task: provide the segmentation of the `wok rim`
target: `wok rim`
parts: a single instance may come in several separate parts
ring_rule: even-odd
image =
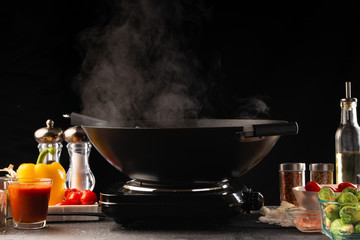
[[[81,127],[88,128],[113,129],[177,129],[204,129],[227,128],[243,128],[244,126],[265,125],[270,124],[285,123],[289,122],[284,120],[260,119],[205,119],[185,119],[163,120],[131,120],[127,121],[107,122],[99,122],[88,124],[81,124]]]

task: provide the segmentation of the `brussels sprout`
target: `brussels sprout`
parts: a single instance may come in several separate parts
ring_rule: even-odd
[[[357,190],[355,188],[351,187],[349,187],[345,188],[342,192],[350,192],[354,194],[355,196],[357,194]]]
[[[355,225],[355,232],[360,233],[360,222],[357,222]]]
[[[358,199],[353,193],[349,192],[343,192],[337,197],[336,201],[338,202],[347,203],[358,203],[359,201]]]
[[[342,207],[339,213],[340,217],[345,223],[349,223],[354,224],[360,220],[360,208],[357,206],[346,206]]]
[[[331,188],[327,187],[322,187],[318,194],[318,195],[321,200],[330,201],[335,201],[336,197],[336,196],[334,192]]]
[[[324,210],[324,212],[327,218],[332,221],[336,219],[340,218],[339,211],[340,211],[340,207],[339,206],[334,204],[331,204],[327,206]]]
[[[341,219],[337,219],[333,221],[331,225],[331,232],[334,234],[344,233],[348,233],[349,234],[354,232],[354,226],[351,224],[347,224]]]
[[[330,229],[332,221],[327,217],[324,218],[324,223],[327,228]]]
[[[357,197],[359,202],[360,202],[360,191],[359,191],[357,192],[356,192],[355,196]]]

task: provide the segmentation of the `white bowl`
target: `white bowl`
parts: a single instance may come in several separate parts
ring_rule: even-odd
[[[300,187],[296,187],[292,188],[292,190],[296,198],[296,199],[301,207],[311,210],[312,209],[320,209],[320,206],[318,200],[318,192],[314,192],[308,191],[305,190],[305,186],[298,186]],[[325,185],[321,185],[321,187],[328,186],[335,188],[338,186],[335,184],[327,184]]]

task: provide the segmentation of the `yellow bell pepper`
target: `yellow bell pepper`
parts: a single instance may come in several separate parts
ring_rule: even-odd
[[[49,178],[53,180],[50,197],[49,205],[54,205],[64,200],[65,187],[65,183],[66,173],[64,169],[60,163],[56,162],[49,164],[45,164],[43,163],[45,156],[49,153],[53,155],[55,154],[55,148],[51,147],[43,150],[39,155],[38,159],[36,164],[30,163],[25,163],[21,164],[17,170],[17,178]]]

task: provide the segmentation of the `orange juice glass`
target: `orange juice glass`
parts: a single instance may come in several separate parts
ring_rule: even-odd
[[[46,221],[51,188],[52,184],[52,180],[47,178],[21,178],[17,179],[8,181],[8,191],[10,199],[10,202],[13,219],[14,227],[21,229],[38,229],[42,228],[46,226]]]

